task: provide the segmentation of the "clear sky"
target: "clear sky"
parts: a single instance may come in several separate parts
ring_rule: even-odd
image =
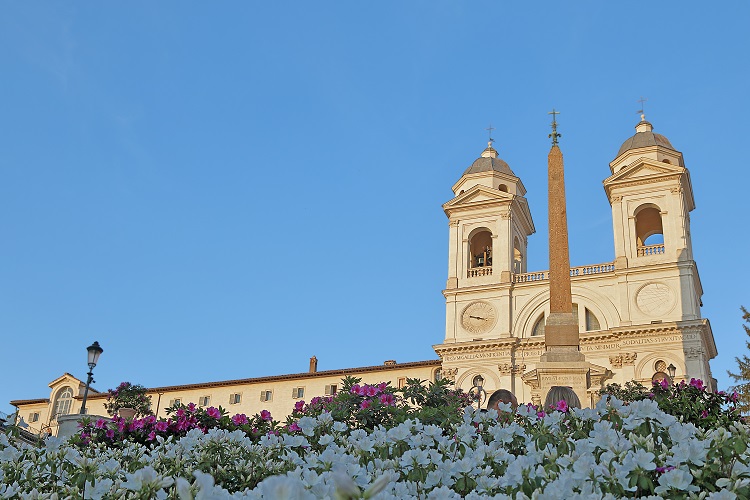
[[[124,380],[155,386],[301,372],[316,354],[320,370],[437,358],[431,346],[443,341],[448,225],[440,205],[452,197],[450,187],[485,147],[490,122],[498,151],[524,183],[537,231],[529,240],[529,270],[547,269],[546,172],[550,110],[557,107],[565,157],[572,265],[606,262],[613,260],[611,211],[601,184],[621,143],[634,133],[640,96],[647,97],[646,118],[682,152],[691,173],[697,208],[691,215],[693,240],[703,288],[703,316],[710,318],[720,355],[711,364],[720,387],[727,388],[735,356],[745,351],[739,306],[750,306],[748,243],[749,35],[750,3],[736,2],[720,10],[703,2],[653,2],[641,5],[611,2],[181,2],[4,2],[0,4],[0,356],[0,411],[11,413],[10,399],[49,397],[48,383],[66,371],[85,378],[86,346],[97,339],[105,350],[95,371],[96,387],[104,391]]]

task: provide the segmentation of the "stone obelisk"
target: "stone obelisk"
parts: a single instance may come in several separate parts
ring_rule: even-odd
[[[585,356],[580,352],[578,319],[573,313],[564,179],[563,156],[558,144],[558,137],[556,117],[558,112],[552,110],[552,146],[548,156],[549,244],[549,252],[550,312],[545,325],[545,350],[536,369],[529,380],[536,388],[539,400],[543,402],[551,386],[564,386],[572,388],[576,393],[584,407],[590,406],[591,398],[587,391],[590,385],[590,364],[585,361]]]
[[[578,319],[573,314],[567,222],[563,156],[558,144],[558,139],[561,135],[557,131],[556,115],[559,113],[553,109],[552,133],[548,136],[552,137],[552,146],[548,156],[548,202],[550,313],[547,319],[545,329],[545,352],[542,361],[584,361],[584,357],[579,351],[579,332]]]

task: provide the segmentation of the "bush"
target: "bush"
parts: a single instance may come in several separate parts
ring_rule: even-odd
[[[142,416],[153,415],[151,408],[151,397],[146,394],[147,389],[141,385],[122,382],[117,388],[108,390],[108,394],[107,399],[104,405],[106,410],[110,416],[116,415],[121,408],[131,408],[136,410],[136,416]]]
[[[745,419],[740,412],[737,393],[730,394],[720,391],[715,393],[707,390],[700,379],[691,379],[689,383],[682,381],[678,384],[670,384],[665,380],[654,382],[652,388],[648,389],[637,382],[627,382],[624,388],[618,384],[611,384],[605,387],[600,393],[603,397],[614,397],[627,403],[649,399],[655,401],[661,410],[676,417],[682,422],[691,423],[706,430],[721,427],[727,427],[734,423],[745,423]]]

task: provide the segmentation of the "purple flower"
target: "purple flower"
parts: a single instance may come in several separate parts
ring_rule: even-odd
[[[379,399],[381,403],[382,404],[386,406],[393,406],[394,404],[395,399],[393,395],[389,394],[385,393],[387,394],[381,394]]]
[[[352,394],[360,394],[360,386],[359,384],[355,384],[351,387],[350,392]]]
[[[221,413],[217,408],[213,407],[209,407],[206,411],[206,414],[210,417],[217,419],[221,418]]]
[[[95,426],[97,429],[101,429],[105,428],[107,423],[104,419],[101,418],[96,421]]]
[[[372,404],[373,403],[369,400],[365,400],[360,404],[360,408],[364,410],[365,409],[369,408]]]
[[[559,411],[566,412],[568,411],[568,406],[565,400],[560,400],[557,404],[555,408],[555,409]]]
[[[701,418],[707,418],[708,416],[708,412],[707,410],[703,410],[701,413]]]
[[[156,439],[156,435],[154,431],[150,432],[147,438],[147,440],[151,441]]]
[[[271,413],[267,410],[262,410],[260,415],[262,420],[267,421],[271,421],[272,419]]]
[[[239,426],[240,425],[246,424],[248,423],[248,419],[246,415],[244,414],[236,414],[231,419],[234,424]]]
[[[156,423],[154,427],[156,431],[163,432],[167,431],[168,427],[168,423],[164,420],[160,420],[160,421]]]
[[[294,407],[296,411],[302,411],[304,407],[305,403],[303,400],[299,400],[301,401],[296,402]]]
[[[196,405],[192,402],[188,404],[187,408],[189,412],[194,413],[196,410]]]
[[[699,390],[703,390],[704,386],[702,380],[693,378],[691,378],[690,383],[691,386],[694,387]]]
[[[291,432],[296,432],[301,430],[301,429],[297,423],[298,422],[294,422],[288,426],[288,430]]]
[[[113,429],[108,429],[105,433],[106,437],[110,439],[113,439],[115,435],[115,433]]]

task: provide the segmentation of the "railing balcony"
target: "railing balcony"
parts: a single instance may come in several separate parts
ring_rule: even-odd
[[[665,247],[663,243],[661,244],[651,245],[647,246],[643,246],[637,247],[637,256],[640,257],[655,255],[664,254],[665,252]]]
[[[570,269],[570,276],[574,277],[601,274],[614,272],[615,267],[613,262],[612,262],[593,265],[588,265],[575,267]],[[549,279],[549,270],[535,272],[515,274],[513,276],[513,283],[526,283],[531,282],[544,281]]]
[[[492,269],[491,265],[486,267],[477,267],[468,269],[467,274],[467,278],[470,278],[484,276],[488,276],[492,275]]]

